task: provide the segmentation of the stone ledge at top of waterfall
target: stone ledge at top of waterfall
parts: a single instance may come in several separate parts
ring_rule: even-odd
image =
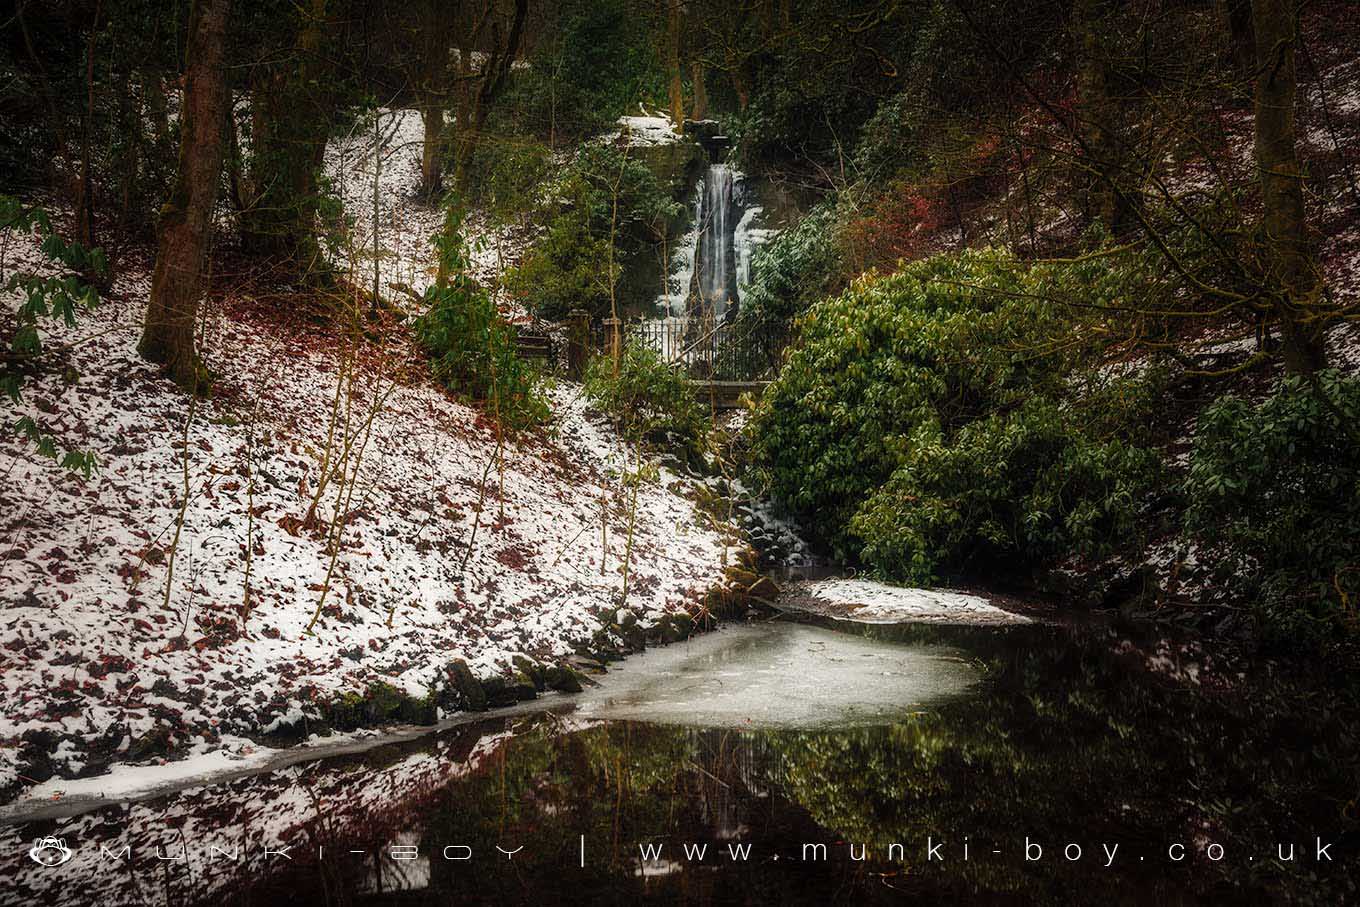
[[[775,604],[781,610],[811,614],[841,620],[871,624],[919,623],[945,625],[982,626],[1008,626],[1034,623],[1030,617],[999,607],[980,596],[958,591],[904,587],[863,579],[832,579],[802,581],[787,585]]]

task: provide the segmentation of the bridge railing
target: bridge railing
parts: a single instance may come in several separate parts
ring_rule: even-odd
[[[673,318],[630,321],[621,327],[625,342],[640,343],[658,352],[664,360],[693,379],[713,381],[752,381],[773,377],[789,338],[785,331],[761,327],[753,328],[739,323],[692,318],[685,319]],[[606,349],[608,340],[601,327],[597,349]]]

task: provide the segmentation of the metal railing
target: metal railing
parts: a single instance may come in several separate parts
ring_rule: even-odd
[[[752,381],[773,376],[788,340],[786,332],[732,322],[690,318],[684,319],[644,320],[627,323],[623,327],[625,342],[641,343],[655,350],[671,365],[684,371],[690,378],[717,381]]]

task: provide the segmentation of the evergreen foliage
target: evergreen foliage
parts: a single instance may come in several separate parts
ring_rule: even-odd
[[[82,275],[100,275],[107,269],[107,262],[101,249],[87,250],[77,243],[67,242],[56,233],[46,212],[40,208],[26,206],[10,196],[0,195],[0,230],[35,232],[42,237],[42,252],[62,273],[48,276],[25,272],[11,273],[3,285],[4,290],[21,292],[22,300],[14,315],[14,327],[8,339],[8,348],[0,364],[0,388],[12,404],[20,403],[25,378],[43,367],[45,349],[41,335],[44,322],[59,321],[68,328],[77,326],[77,312],[94,308],[98,303],[98,293]],[[80,471],[88,478],[97,464],[93,452],[62,448],[58,440],[29,415],[14,420],[11,430],[28,439],[40,456],[59,461],[64,468]]]
[[[450,278],[445,286],[432,285],[424,297],[429,309],[415,323],[415,336],[428,353],[435,378],[469,401],[490,405],[496,417],[512,427],[525,427],[545,420],[548,408],[539,390],[539,380],[532,367],[517,355],[514,330],[500,315],[487,291],[468,273],[470,251],[462,233],[460,214],[451,210],[445,230],[435,241]]]
[[[1269,397],[1256,403],[1237,395],[1225,396],[1206,409],[1199,418],[1185,491],[1188,503],[1184,525],[1215,563],[1224,584],[1246,600],[1256,602],[1277,640],[1309,641],[1329,632],[1342,617],[1354,624],[1360,595],[1360,437],[1360,381],[1332,371],[1317,374],[1313,382],[1296,376],[1283,380]]]
[[[1093,350],[1070,309],[1055,299],[1080,288],[1093,306],[1105,294],[1115,294],[1128,273],[1100,261],[1069,267],[1025,266],[1004,252],[988,250],[929,258],[886,277],[866,274],[841,295],[815,305],[800,322],[801,338],[757,412],[752,432],[754,451],[774,495],[845,556],[863,560],[889,577],[926,582],[991,556],[1013,564],[1071,549],[1094,553],[1106,550],[1129,528],[1154,471],[1152,455],[1129,442],[1129,425],[1108,438],[1087,436],[1084,414],[1068,409],[1069,385],[1077,365],[1089,364]]]
[[[655,350],[634,341],[625,346],[617,366],[609,356],[598,356],[590,362],[585,380],[585,391],[608,415],[625,437],[649,440],[696,453],[705,431],[706,415],[686,380],[676,369],[667,364]]]

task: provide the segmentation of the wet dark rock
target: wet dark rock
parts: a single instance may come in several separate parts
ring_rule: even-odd
[[[173,731],[168,727],[163,725],[151,729],[144,734],[133,740],[127,752],[127,760],[133,762],[141,761],[152,758],[168,756],[174,746]]]
[[[550,689],[560,692],[573,694],[582,692],[583,688],[581,675],[571,668],[563,665],[556,665],[549,668],[547,672],[547,684]]]
[[[520,699],[521,687],[517,682],[503,677],[493,676],[483,680],[481,685],[485,692],[487,705],[494,707],[503,707],[516,704]],[[526,680],[527,688],[532,691],[532,683]]]
[[[534,681],[523,671],[516,671],[512,676],[511,682],[514,695],[518,701],[529,701],[537,698],[538,688]]]
[[[56,768],[52,762],[51,755],[57,748],[59,741],[58,735],[54,731],[29,729],[22,734],[21,739],[22,744],[19,768],[19,774],[36,782],[46,781],[56,774]]]
[[[606,673],[606,668],[605,664],[588,655],[584,655],[578,654],[571,656],[568,660],[571,665],[579,670],[594,673]]]
[[[780,590],[777,584],[768,576],[762,576],[758,581],[747,589],[747,595],[768,600],[772,600],[779,595]]]
[[[693,627],[693,620],[688,614],[680,613],[662,615],[649,630],[649,637],[665,644],[677,642],[688,638]]]
[[[725,577],[730,585],[744,592],[749,589],[761,579],[760,575],[752,570],[736,565],[726,568]]]
[[[488,706],[488,694],[472,673],[465,660],[459,659],[450,663],[449,670],[453,683],[459,694],[463,707],[470,711],[485,711]]]
[[[512,657],[512,662],[518,670],[529,678],[537,691],[543,691],[546,687],[546,675],[543,666],[522,655],[516,655]]]

